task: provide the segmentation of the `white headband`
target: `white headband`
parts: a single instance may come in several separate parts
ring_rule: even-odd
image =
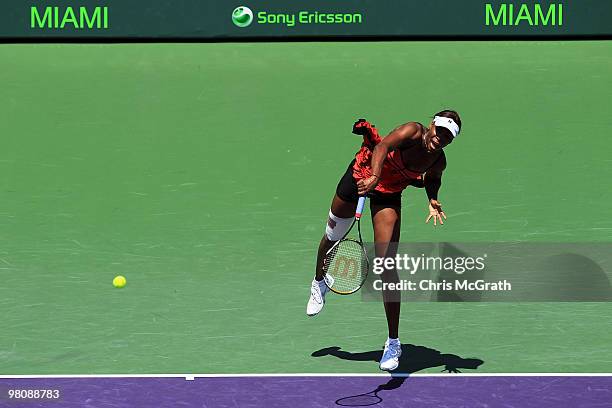
[[[453,119],[445,117],[437,116],[435,116],[433,120],[435,126],[440,126],[445,128],[449,130],[453,136],[454,137],[455,137],[459,134],[460,130],[459,126],[457,124]]]

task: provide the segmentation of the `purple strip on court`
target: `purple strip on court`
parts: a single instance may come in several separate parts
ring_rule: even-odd
[[[72,408],[185,407],[213,408],[234,407],[299,408],[353,406],[394,407],[483,407],[551,408],[570,407],[598,408],[612,407],[612,377],[531,377],[497,376],[493,377],[446,376],[442,377],[416,377],[402,378],[380,377],[239,377],[197,378],[191,382],[181,378],[108,378],[0,379],[0,407],[68,407]],[[36,389],[59,390],[60,396],[58,400],[10,399],[7,394],[14,389],[21,390]]]

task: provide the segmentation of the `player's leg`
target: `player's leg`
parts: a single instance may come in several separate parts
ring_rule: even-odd
[[[335,195],[332,200],[331,207],[328,216],[325,232],[319,244],[315,269],[315,277],[311,284],[311,292],[307,307],[307,315],[313,316],[319,313],[323,308],[325,301],[325,296],[329,289],[324,280],[323,263],[328,250],[332,247],[334,243],[341,239],[350,227],[353,221],[358,200],[357,185],[352,175],[352,167],[353,163],[351,163],[338,184]]]
[[[375,243],[375,252],[377,257],[395,257],[400,236],[401,214],[401,204],[378,204],[372,201],[371,206]],[[399,358],[401,354],[401,346],[398,335],[401,301],[401,293],[397,291],[383,290],[383,299],[388,328],[388,338],[385,344],[385,349],[380,364],[381,369],[389,371],[396,369],[399,364]],[[382,277],[383,282],[398,282],[399,278],[395,269],[384,270]]]
[[[328,217],[325,232],[320,242],[317,254],[317,258],[315,274],[315,280],[320,281],[323,279],[323,262],[326,254],[333,244],[342,238],[352,223],[356,209],[356,202],[348,201],[341,198],[336,194],[333,198]]]
[[[356,208],[356,203],[347,201],[341,198],[336,194],[333,198],[326,227],[326,231],[321,240],[318,249],[315,273],[315,277],[311,284],[311,292],[307,307],[307,315],[313,316],[319,313],[323,308],[325,301],[325,296],[329,289],[323,278],[328,279],[324,277],[323,266],[325,256],[334,243],[341,239],[352,224]]]

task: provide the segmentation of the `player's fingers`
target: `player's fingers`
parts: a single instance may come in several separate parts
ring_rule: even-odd
[[[427,218],[425,222],[426,223],[428,223],[432,217],[431,213]]]
[[[438,214],[439,221],[441,225],[445,225],[444,224],[442,217],[439,215]]]
[[[435,215],[433,216],[434,226],[437,226],[437,216]]]
[[[441,215],[445,218],[443,219],[447,219],[447,218],[444,212],[441,212]]]
[[[363,195],[364,191],[364,185],[363,181],[360,180],[357,184],[358,189],[358,193],[359,195]]]

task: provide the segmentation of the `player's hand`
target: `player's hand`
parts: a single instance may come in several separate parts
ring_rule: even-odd
[[[368,178],[359,180],[357,183],[358,191],[358,195],[362,196],[370,192],[375,188],[378,183],[379,179],[377,176],[371,176]]]
[[[353,126],[352,133],[363,136],[366,135],[369,130],[368,127],[369,123],[364,119],[358,119],[354,124]]]
[[[432,199],[429,203],[429,214],[425,222],[428,223],[433,217],[434,226],[437,226],[438,222],[442,225],[444,224],[443,219],[447,218],[445,214],[442,209],[441,204],[436,200]]]

